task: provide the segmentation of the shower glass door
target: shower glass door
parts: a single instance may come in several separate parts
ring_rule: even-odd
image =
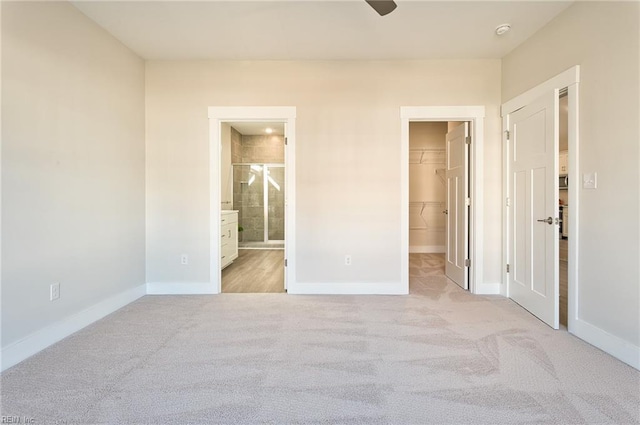
[[[284,234],[285,224],[284,220],[285,188],[285,170],[284,166],[266,166],[267,174],[267,189],[266,193],[267,201],[267,218],[266,241],[284,241]]]
[[[233,164],[233,208],[239,211],[238,215],[239,225],[242,230],[239,234],[239,247],[266,247],[275,243],[282,243],[284,239],[284,213],[285,169],[283,164]]]
[[[234,179],[233,188],[233,203],[234,209],[238,210],[238,220],[239,230],[242,229],[239,233],[239,246],[254,242],[260,242],[264,241],[264,189],[263,166],[256,164],[248,165],[233,165]]]

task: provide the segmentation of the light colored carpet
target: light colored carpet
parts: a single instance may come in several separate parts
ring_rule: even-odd
[[[470,295],[439,274],[419,276],[422,261],[437,265],[437,259],[412,256],[411,296],[295,296],[283,294],[224,294],[216,296],[147,296],[1,374],[1,414],[33,417],[36,424],[530,424],[640,424],[640,379],[639,372],[565,332],[550,329],[508,299]]]

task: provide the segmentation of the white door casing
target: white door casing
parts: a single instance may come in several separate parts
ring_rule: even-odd
[[[401,133],[400,168],[401,172],[400,217],[401,252],[400,273],[401,280],[400,285],[404,293],[409,293],[409,122],[418,122],[466,121],[471,123],[470,127],[473,143],[470,148],[469,159],[471,166],[470,185],[471,201],[469,226],[470,246],[469,253],[471,264],[469,271],[469,290],[476,294],[500,294],[501,283],[484,282],[484,254],[483,250],[484,242],[484,204],[483,200],[484,174],[483,160],[484,156],[484,128],[485,106],[404,106],[400,108]]]
[[[284,290],[287,291],[288,289],[288,274],[286,269],[288,260],[288,255],[289,245],[286,241],[287,232],[289,231],[288,220],[289,220],[287,204],[289,196],[293,196],[292,191],[291,193],[288,185],[289,177],[288,175],[289,171],[286,165],[288,164],[288,160],[294,160],[290,156],[288,146],[288,123],[284,121],[285,152],[285,165],[284,169],[285,173],[285,212],[284,217],[285,235],[284,254],[285,262],[284,285]],[[291,178],[295,178],[292,175]]]
[[[284,274],[284,281],[285,289],[289,289],[295,286],[296,281],[295,260],[295,230],[295,139],[296,107],[275,106],[275,107],[208,107],[209,124],[210,156],[209,160],[210,166],[209,180],[211,188],[220,188],[221,147],[220,134],[220,126],[222,122],[241,121],[279,122],[284,123],[287,140],[285,151],[285,252],[286,264]],[[210,283],[211,293],[221,293],[220,244],[220,190],[211,190],[210,195]]]
[[[464,289],[468,289],[468,267],[465,261],[468,259],[469,211],[468,201],[469,197],[469,157],[468,152],[469,124],[464,122],[446,135],[446,215],[446,234],[445,275]]]
[[[579,252],[581,235],[580,210],[581,191],[576,185],[568,194],[570,208],[569,215],[568,230],[570,237],[568,241],[568,318],[567,327],[569,332],[637,369],[640,369],[640,358],[638,348],[583,319],[580,306],[580,257]],[[568,173],[570,182],[579,182],[581,169],[580,158],[580,80],[580,66],[576,65],[541,83],[504,103],[501,107],[501,114],[503,118],[503,130],[509,130],[509,113],[516,111],[553,89],[567,89],[569,110],[568,131]],[[510,230],[511,225],[510,214],[511,208],[505,206],[503,232],[503,257],[505,266],[511,262],[510,249],[513,239]],[[509,154],[509,145],[505,136],[503,150],[504,165],[505,171],[503,185],[505,198],[509,196],[510,191]],[[505,267],[503,271],[503,282],[507,283],[504,294],[508,296],[511,283]]]
[[[509,139],[508,143],[509,189],[509,233],[511,240],[509,247],[510,270],[509,275],[509,297],[554,329],[559,328],[559,285],[558,184],[556,176],[558,175],[559,91],[555,88],[518,110],[508,114]]]

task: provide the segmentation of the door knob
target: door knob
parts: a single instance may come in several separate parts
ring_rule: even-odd
[[[541,222],[545,222],[550,225],[552,225],[554,220],[553,219],[552,217],[548,217],[547,219],[539,219],[536,221]]]

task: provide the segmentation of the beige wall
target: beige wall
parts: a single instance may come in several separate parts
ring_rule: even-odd
[[[436,173],[437,169],[444,170],[445,166],[446,137],[448,126],[448,122],[410,122],[409,127],[409,147],[411,151],[409,161],[409,224],[410,228],[409,235],[410,252],[444,252],[445,242],[445,217],[442,211],[446,208],[445,183]],[[417,152],[418,149],[426,149],[425,153]],[[422,207],[419,202],[426,202]],[[444,174],[440,175],[444,178]]]
[[[573,184],[579,195],[579,319],[584,322],[636,346],[640,346],[639,217],[639,179],[640,57],[639,26],[640,2],[577,2],[503,60],[503,101],[508,100],[575,65],[581,65],[579,173],[598,172],[598,189],[585,190]]]
[[[409,149],[418,149],[422,148],[429,149],[446,149],[446,135],[448,132],[448,122],[409,122]]]
[[[400,107],[420,105],[485,105],[487,115],[485,131],[485,241],[484,282],[499,283],[501,267],[501,158],[499,109],[500,99],[500,60],[470,60],[465,61],[336,61],[284,62],[148,61],[146,71],[147,150],[147,218],[148,222],[147,277],[150,282],[207,282],[209,278],[209,152],[207,106],[293,106],[297,107],[296,136],[296,177],[297,281],[321,283],[359,282],[400,282]],[[186,267],[180,265],[180,253],[189,253],[191,263]],[[344,268],[344,254],[352,255],[352,266]]]
[[[3,348],[49,325],[88,308],[110,297],[145,283],[144,110],[144,62],[68,3],[2,2],[2,329]],[[55,282],[61,283],[60,300],[49,302],[49,285]]]

